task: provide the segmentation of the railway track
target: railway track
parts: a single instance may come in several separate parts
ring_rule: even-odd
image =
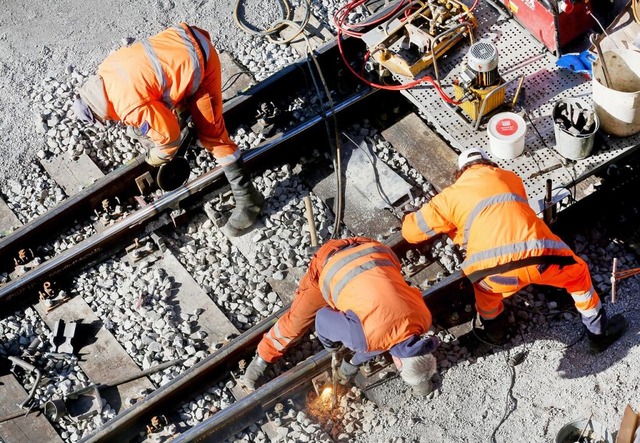
[[[232,310],[220,300],[215,287],[202,291],[224,307],[220,315],[228,317],[219,331],[207,329],[213,339],[208,350],[202,343],[186,354],[192,361],[177,371],[167,371],[147,384],[154,390],[131,405],[123,405],[115,416],[82,437],[82,441],[124,441],[136,438],[161,414],[176,414],[176,404],[186,402],[202,395],[203,386],[231,385],[240,360],[251,356],[258,341],[287,306],[295,278],[292,268],[301,268],[302,255],[296,253],[309,245],[309,235],[298,223],[303,220],[301,198],[304,194],[313,193],[316,213],[322,214],[319,231],[324,240],[331,234],[331,203],[336,191],[326,177],[332,170],[323,147],[327,144],[326,125],[336,117],[347,136],[345,145],[364,132],[365,142],[407,114],[406,104],[394,94],[355,86],[353,80],[334,69],[339,59],[333,42],[318,50],[318,58],[328,79],[332,91],[349,90],[352,94],[337,94],[332,110],[326,104],[322,112],[298,125],[285,125],[280,132],[258,147],[244,152],[243,156],[256,175],[261,190],[270,192],[272,204],[259,227],[240,241],[226,239],[216,226],[224,195],[221,169],[214,168],[175,191],[163,195],[130,212],[122,219],[61,253],[48,257],[44,263],[5,283],[0,289],[0,302],[2,317],[36,303],[44,282],[55,280],[58,288],[76,285],[80,274],[89,285],[102,286],[99,270],[123,272],[119,267],[103,263],[130,259],[125,269],[140,277],[160,259],[161,270],[171,261],[161,249],[166,248],[187,273],[190,266],[184,255],[197,255],[202,246],[188,247],[190,240],[181,241],[180,237],[196,237],[195,231],[206,229],[225,244],[223,256],[231,251],[254,258],[243,265],[258,268],[263,275],[261,284],[243,289],[245,295],[257,290],[278,292],[279,297],[264,309],[279,312],[266,316],[255,308],[252,315]],[[310,379],[328,369],[329,357],[325,351],[301,353],[303,358],[292,357],[284,362],[279,376],[252,394],[239,398],[215,414],[195,420],[197,424],[174,436],[176,441],[210,440],[222,441],[259,420],[283,398],[308,390]],[[19,251],[55,241],[55,235],[66,228],[70,219],[88,219],[95,208],[105,199],[131,200],[137,189],[135,180],[149,170],[142,160],[136,159],[69,199],[61,205],[0,241],[0,269],[9,274]],[[350,223],[349,217],[359,218],[360,214],[345,214],[345,232],[384,238],[413,269],[409,272],[415,285],[426,285],[425,300],[433,312],[439,326],[444,328],[463,323],[470,318],[470,298],[450,298],[451,291],[459,291],[464,281],[459,273],[449,273],[434,256],[407,257],[407,248],[397,235],[388,235],[397,222],[398,205],[393,214],[366,221],[365,226]],[[297,91],[312,75],[309,62],[300,62],[228,104],[224,111],[229,129],[242,124],[243,117],[256,115],[263,103],[276,102],[289,91]],[[255,258],[256,244],[293,235],[302,237],[301,243],[270,257],[293,262],[283,267],[259,265],[264,258]],[[154,231],[157,241],[151,260],[136,262],[125,249],[137,237]],[[96,295],[84,296],[85,288],[67,290],[76,296],[51,312],[38,308],[41,317],[78,316],[73,300],[83,298],[91,310],[97,305]],[[126,303],[151,307],[156,300],[147,285],[147,290],[137,289],[125,297]],[[370,128],[361,123],[368,115],[372,121],[395,107],[403,110]],[[172,284],[164,288],[165,275],[148,282],[173,297],[176,291]],[[278,195],[274,190],[273,178],[287,182],[296,191],[289,195],[284,189]],[[126,336],[124,325],[107,328],[121,343]],[[282,234],[272,227],[284,219],[296,228]],[[137,358],[135,362],[145,369],[153,366],[154,361]],[[440,244],[440,254],[455,263],[450,250]],[[574,223],[571,213],[575,208],[564,215],[567,227]],[[78,428],[68,440],[76,441],[85,429]],[[366,208],[371,214],[382,212],[370,202]],[[282,243],[272,241],[265,249],[277,249]],[[430,188],[428,182],[420,191],[426,199]],[[288,279],[274,278],[277,272],[290,275]],[[402,180],[411,180],[412,176],[401,170]],[[205,259],[194,268],[213,264]],[[195,276],[190,279],[199,284],[204,278]],[[199,310],[181,300],[193,313]],[[117,283],[106,288],[117,293]],[[346,200],[351,203],[359,197],[351,195]],[[100,382],[90,375],[84,381]],[[173,283],[187,284],[174,276]],[[105,325],[108,320],[101,316],[98,321]],[[410,183],[414,188],[427,181]],[[219,267],[233,267],[234,263],[223,264]],[[209,203],[206,210],[201,207],[207,199]],[[319,350],[317,345],[305,351]],[[294,165],[283,169],[282,163]]]
[[[4,316],[10,315],[12,310],[36,303],[38,290],[42,291],[42,283],[55,281],[55,288],[73,286],[76,273],[93,264],[98,265],[115,254],[120,256],[122,248],[143,232],[146,224],[155,221],[163,211],[168,212],[176,208],[179,202],[188,207],[205,193],[214,191],[221,183],[221,172],[218,167],[189,182],[185,187],[160,197],[137,210],[133,210],[122,219],[59,254],[50,257],[40,265],[13,278],[0,288]],[[19,250],[30,249],[37,250],[37,246],[47,242],[55,242],[55,233],[64,229],[68,220],[86,217],[100,202],[117,197],[122,201],[130,199],[135,180],[146,171],[146,166],[139,158],[127,165],[110,173],[104,178],[43,216],[29,223],[1,241],[2,257],[18,257]],[[350,121],[342,115],[347,110],[363,116],[363,109],[376,109],[371,100],[375,91],[363,87],[341,101],[335,100],[333,108],[283,132],[258,148],[244,153],[244,157],[251,168],[258,164],[265,166],[282,162],[283,153],[290,152],[294,144],[308,144],[312,147],[322,148],[322,143],[309,142],[315,137],[324,136],[325,128],[317,128],[335,112],[341,123]],[[262,96],[258,93],[267,89],[273,97],[283,92],[274,83],[282,82],[289,91],[295,83],[291,76],[300,79],[301,66],[287,70],[265,85],[261,85],[249,95],[256,100],[249,104],[243,99],[234,102],[225,113],[225,120],[233,122],[233,112],[248,113],[247,109],[255,110],[260,104],[270,100],[270,96]],[[53,317],[67,318],[78,314],[77,295],[70,302],[50,313],[39,309],[40,316],[49,317],[48,326],[53,327]],[[317,58],[322,62],[322,54],[334,64],[336,53],[331,54],[330,47]],[[388,97],[382,100],[386,106],[392,106],[396,98]],[[232,353],[233,345],[223,347],[223,353]],[[238,362],[225,360],[225,366],[236,366]],[[311,149],[300,150],[296,154],[311,154]],[[3,266],[11,266],[11,260],[4,260]],[[196,376],[197,384],[202,386],[202,380]],[[246,346],[240,346],[243,351],[246,358]],[[279,158],[272,154],[280,150]],[[379,109],[378,114],[384,113],[385,109]],[[211,373],[203,372],[209,379]],[[274,320],[267,318],[267,325]],[[378,97],[387,93],[376,93]],[[220,369],[214,365],[214,372]],[[84,303],[80,309],[86,310]]]

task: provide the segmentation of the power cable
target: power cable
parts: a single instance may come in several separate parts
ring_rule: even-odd
[[[510,381],[505,402],[505,406],[503,414],[499,422],[494,428],[491,435],[491,442],[496,443],[496,435],[501,426],[505,423],[508,418],[517,408],[517,400],[513,393],[516,380],[516,374],[515,367],[522,363],[530,352],[542,352],[546,353],[555,352],[570,348],[582,340],[585,334],[584,327],[578,338],[568,344],[550,349],[535,349],[533,343],[526,347],[524,335],[521,330],[517,330],[523,343],[523,350],[510,355],[511,350],[505,348],[506,346],[489,342],[480,337],[477,332],[476,321],[476,316],[472,321],[472,331],[476,339],[485,344],[505,351],[504,359],[509,372]],[[541,315],[550,316],[556,315],[563,312],[573,312],[571,311],[562,311],[551,313],[545,313],[538,311],[537,313]],[[513,310],[523,310],[531,312],[531,310],[513,305]]]
[[[307,44],[308,52],[307,63],[309,63],[309,57],[312,59],[321,81],[324,88],[325,94],[330,105],[332,119],[335,139],[335,143],[331,143],[334,165],[334,170],[336,177],[336,211],[333,231],[331,237],[333,239],[339,238],[339,232],[342,221],[344,206],[343,198],[344,186],[342,177],[341,147],[337,119],[333,101],[331,97],[331,93],[327,85],[316,57],[314,53],[310,42],[306,35],[303,34]],[[322,107],[322,101],[319,88],[312,70],[311,65],[309,70],[319,98]],[[328,140],[331,140],[330,127],[324,114],[323,119],[327,133]]]
[[[239,79],[242,74],[251,74],[251,72],[247,70],[242,70],[240,71],[235,73],[229,77],[221,87],[221,91],[224,92],[234,85],[235,83],[238,79]]]
[[[334,16],[334,21],[337,31],[337,40],[339,53],[345,65],[352,74],[361,81],[371,87],[387,90],[397,91],[412,88],[425,83],[429,83],[446,103],[453,105],[458,105],[462,102],[453,99],[445,93],[438,81],[434,80],[430,75],[426,75],[420,78],[404,84],[390,86],[385,84],[375,83],[368,80],[361,74],[355,71],[346,58],[342,44],[342,35],[359,37],[363,34],[352,29],[361,29],[390,19],[397,15],[401,15],[415,4],[424,4],[416,0],[407,3],[403,0],[392,10],[379,19],[374,21],[355,24],[346,24],[345,22],[350,13],[356,8],[364,4],[368,0],[355,0],[341,7]],[[478,1],[476,0],[472,7],[462,15],[469,15],[473,9],[477,6]],[[371,54],[367,52],[364,57],[363,68]],[[461,25],[465,24],[470,26],[469,22],[462,22]]]
[[[311,14],[311,7],[310,0],[304,0],[305,10],[305,15],[302,21],[299,25],[293,21],[293,12],[287,0],[280,0],[284,14],[283,18],[274,22],[267,28],[263,30],[259,30],[253,29],[244,23],[240,16],[239,9],[243,0],[236,0],[233,15],[235,21],[238,27],[248,34],[265,37],[275,43],[282,44],[289,43],[299,36],[305,29],[309,21]],[[294,32],[290,37],[281,39],[276,39],[272,36],[288,27],[294,27]]]
[[[338,238],[342,221],[344,209],[341,151],[341,146],[335,107],[327,84],[310,42],[305,32],[311,13],[311,7],[310,0],[304,0],[305,14],[300,26],[292,21],[292,12],[287,0],[281,0],[284,11],[284,18],[272,23],[269,28],[261,31],[254,30],[243,24],[240,18],[239,10],[242,0],[237,0],[234,9],[234,18],[238,26],[247,33],[269,38],[273,42],[279,44],[288,44],[301,34],[307,45],[307,62],[309,70],[323,113],[323,119],[331,147],[336,177],[336,210],[333,232],[331,238]],[[333,123],[333,129],[335,142],[332,143],[331,129],[327,120],[322,98],[320,87],[312,69],[312,65],[309,59],[312,61],[330,106]],[[297,27],[292,36],[285,39],[274,39],[272,35],[280,32],[287,27]]]

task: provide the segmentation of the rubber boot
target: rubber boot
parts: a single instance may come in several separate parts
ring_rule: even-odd
[[[486,338],[492,343],[496,345],[501,345],[505,343],[507,339],[507,332],[508,326],[507,315],[504,310],[503,312],[493,319],[485,319],[481,317],[481,320]]]
[[[612,344],[620,338],[626,331],[628,327],[628,323],[625,317],[621,314],[617,314],[607,320],[605,319],[606,326],[603,328],[603,332],[599,334],[595,334],[587,330],[587,334],[589,345],[589,353],[596,354],[603,352]]]
[[[249,365],[247,367],[244,374],[240,379],[240,384],[241,384],[251,391],[254,391],[261,381],[267,368],[269,363],[256,354],[256,355]]]
[[[250,176],[244,167],[242,159],[236,160],[236,162],[223,166],[223,170],[231,188],[235,201],[235,207],[226,224],[229,234],[233,236],[238,236],[243,234],[251,227],[252,227],[264,206],[264,197],[256,190],[251,181]]]

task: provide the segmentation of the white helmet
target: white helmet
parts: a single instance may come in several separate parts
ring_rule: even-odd
[[[481,159],[488,160],[488,156],[482,149],[478,148],[470,148],[461,152],[458,158],[458,169],[461,170],[465,166],[470,163]]]

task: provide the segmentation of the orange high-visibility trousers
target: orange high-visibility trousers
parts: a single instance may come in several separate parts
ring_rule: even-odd
[[[593,286],[588,266],[581,258],[574,254],[575,264],[561,266],[556,264],[546,266],[540,265],[531,265],[503,273],[489,276],[475,283],[474,288],[476,303],[476,308],[481,317],[485,319],[493,319],[504,311],[503,299],[511,296],[521,289],[531,284],[545,285],[565,289],[572,296],[577,310],[585,317],[590,317],[597,314],[601,307],[601,303],[598,295]]]
[[[310,272],[308,270],[301,280],[298,291],[290,308],[263,337],[257,348],[257,352],[261,358],[270,363],[281,357],[290,345],[303,335],[304,332],[313,324],[317,311],[328,305],[324,299],[320,290],[317,284],[317,276],[314,278],[310,276]]]
[[[205,75],[200,86],[193,96],[189,98],[189,110],[194,123],[198,138],[204,147],[223,165],[228,164],[238,159],[240,155],[237,145],[231,139],[227,131],[223,117],[223,108],[221,86],[221,67],[219,57],[212,45],[205,70]]]

